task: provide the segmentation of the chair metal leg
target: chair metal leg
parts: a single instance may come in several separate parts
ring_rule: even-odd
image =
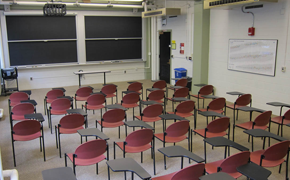
[[[42,152],[42,144],[41,137],[39,137],[40,143],[40,152]]]
[[[42,141],[43,145],[42,143],[43,149],[44,162],[45,161],[46,161],[45,149],[44,136],[42,131]]]
[[[115,147],[116,143],[114,141],[113,146],[114,156],[114,160],[116,158],[115,151]]]
[[[60,137],[60,133],[58,131],[58,137],[59,149],[59,153],[61,159],[61,148]]]
[[[96,163],[96,174],[98,174],[98,163]]]
[[[15,153],[14,140],[12,140],[12,144],[13,156],[14,163],[14,167],[16,167],[16,164]]]
[[[141,153],[141,163],[143,163],[143,150]]]
[[[56,147],[58,150],[58,146],[57,133],[57,127],[55,125],[55,133],[56,143]]]
[[[108,180],[110,180],[110,171],[109,166],[107,166],[108,170]]]

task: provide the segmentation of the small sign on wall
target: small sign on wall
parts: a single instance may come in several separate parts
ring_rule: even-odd
[[[172,43],[171,48],[172,50],[176,50],[176,41],[174,40],[172,40],[172,41],[171,45]]]

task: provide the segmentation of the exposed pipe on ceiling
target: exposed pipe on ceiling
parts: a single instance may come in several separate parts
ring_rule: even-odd
[[[19,2],[20,1],[13,3],[15,2],[8,2],[0,1],[0,5],[12,5],[29,6],[43,6],[48,3],[46,2],[27,2],[23,1]],[[69,7],[108,7],[108,4],[94,3],[62,3]],[[143,4],[141,5],[123,4],[110,4],[110,8],[143,8]]]

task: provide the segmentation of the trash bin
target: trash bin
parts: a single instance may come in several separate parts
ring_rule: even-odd
[[[176,68],[174,69],[175,73],[175,78],[180,78],[188,76],[187,75],[187,69],[183,68]],[[177,82],[177,80],[174,81]]]

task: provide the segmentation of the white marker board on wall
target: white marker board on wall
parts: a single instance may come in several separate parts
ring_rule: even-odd
[[[276,57],[278,40],[257,40],[235,39],[229,39],[229,44],[228,68],[228,69],[238,71],[251,73],[264,75],[271,76],[275,76]]]

